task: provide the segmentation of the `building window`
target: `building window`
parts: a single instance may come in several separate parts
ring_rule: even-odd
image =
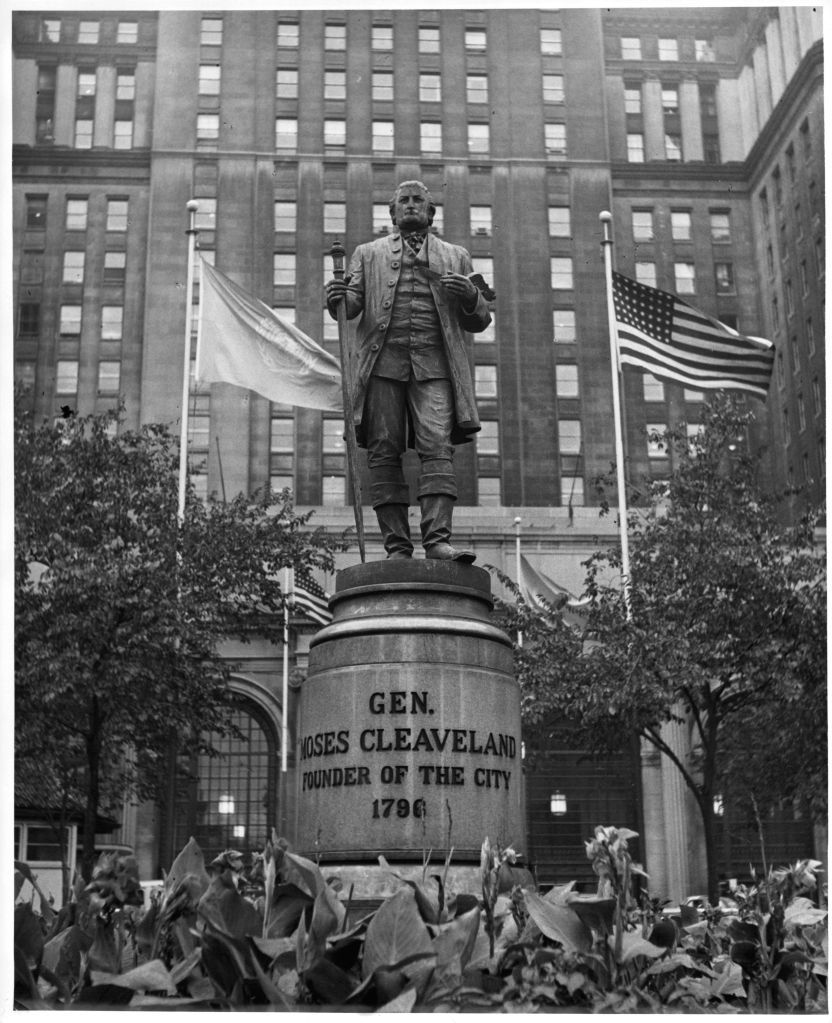
[[[805,403],[802,394],[797,394],[797,404],[798,418],[799,432],[805,431],[806,426]]]
[[[565,363],[559,363],[556,367],[556,395],[560,398],[577,398],[579,394],[578,368],[577,364]]]
[[[807,296],[809,292],[809,284],[806,260],[801,260],[799,269],[802,293],[803,296]]]
[[[490,236],[492,232],[492,208],[489,206],[482,206],[476,205],[470,207],[470,226],[472,235]]]
[[[294,452],[295,448],[294,425],[294,418],[290,416],[272,417],[270,424],[270,485],[274,491],[280,491],[287,488],[292,489],[294,481]]]
[[[567,151],[566,144],[566,127],[565,123],[557,123],[549,122],[544,124],[545,140],[545,148],[548,156],[565,156]]]
[[[324,98],[328,100],[341,100],[346,99],[346,76],[345,72],[339,71],[326,71],[324,79]]]
[[[780,318],[778,298],[775,295],[772,299],[771,307],[772,311],[772,322],[774,330],[779,330],[780,324]]]
[[[138,40],[138,23],[133,21],[118,21],[116,40],[117,44],[136,44]]]
[[[112,232],[126,232],[129,222],[128,212],[129,204],[127,199],[109,199],[107,203],[106,226],[106,230]],[[86,201],[84,200],[85,212],[86,210]],[[86,211],[84,216],[86,222]],[[67,223],[67,227],[71,226]]]
[[[431,228],[432,233],[441,236],[443,232],[444,221],[443,216],[443,210],[442,206],[437,204],[435,210],[433,221]]]
[[[219,136],[219,114],[197,114],[196,137],[198,142],[215,142]]]
[[[466,75],[466,98],[468,103],[488,103],[488,78],[484,75]]]
[[[133,120],[116,120],[114,123],[114,149],[131,149],[133,145]]]
[[[553,312],[553,332],[555,343],[573,343],[577,340],[576,333],[576,322],[574,309],[555,309]]]
[[[338,119],[324,119],[324,145],[325,151],[343,151],[346,144],[346,121]]]
[[[774,193],[774,198],[775,206],[779,209],[782,205],[783,192],[782,191],[782,179],[779,167],[774,169],[772,176],[772,181]]]
[[[274,202],[274,228],[276,232],[294,232],[296,229],[296,223],[297,209],[296,202],[279,200]]]
[[[812,318],[810,316],[806,321],[806,330],[807,348],[810,355],[815,355],[815,337]]]
[[[640,38],[634,37],[621,37],[621,58],[625,60],[641,60],[641,42]]]
[[[700,83],[699,89],[700,107],[700,111],[703,122],[707,118],[716,118],[718,114],[716,96],[716,91],[715,86],[707,84]]]
[[[346,204],[339,202],[324,202],[324,229],[325,233],[343,234],[346,229]]]
[[[88,201],[85,199],[68,199],[66,207],[66,219],[65,224],[66,230],[86,230],[87,224]]]
[[[710,212],[710,225],[711,241],[717,243],[730,242],[731,238],[730,219],[730,214],[727,212]]]
[[[727,262],[717,262],[714,266],[716,289],[718,293],[734,293],[735,289],[732,264]]]
[[[44,254],[42,250],[24,250],[20,266],[20,283],[30,285],[43,283],[43,266]]]
[[[120,385],[120,372],[121,364],[117,361],[99,361],[98,384],[98,388],[99,392],[110,393],[118,393]]]
[[[674,241],[690,241],[692,237],[692,226],[691,213],[687,211],[671,211],[671,235]]]
[[[14,382],[26,390],[30,390],[34,388],[36,379],[36,363],[27,361],[16,361],[14,367]]]
[[[79,23],[78,38],[78,43],[88,45],[97,45],[99,41],[99,21],[82,21]]]
[[[275,253],[273,259],[273,285],[276,287],[294,287],[296,282],[296,256],[292,253]]]
[[[372,72],[372,99],[375,101],[392,101],[394,98],[394,77],[392,73],[384,72]]]
[[[20,304],[19,308],[18,331],[19,338],[35,338],[39,336],[40,330],[40,304],[27,302]]]
[[[489,152],[490,140],[490,130],[488,124],[476,123],[468,123],[468,151],[472,154],[486,154]]]
[[[795,374],[800,368],[800,355],[797,335],[793,335],[790,342],[792,361],[792,370]]]
[[[571,257],[550,257],[550,269],[551,287],[557,289],[569,289],[573,288],[573,263]]]
[[[548,206],[548,225],[550,237],[561,237],[566,238],[571,237],[571,223],[570,208],[567,206]]]
[[[823,276],[825,269],[825,258],[824,243],[822,239],[817,238],[814,243],[817,272],[819,277]]]
[[[562,419],[558,421],[558,443],[560,454],[580,455],[581,451],[581,424],[580,420],[572,419]]]
[[[482,399],[495,399],[497,396],[497,369],[496,365],[477,365],[475,368],[475,393],[477,398]]]
[[[422,122],[420,125],[420,149],[423,154],[439,154],[442,150],[442,131],[441,124],[437,122]]]
[[[61,28],[61,19],[42,19],[40,25],[40,42],[49,43],[56,43],[60,42]]]
[[[678,89],[674,87],[662,87],[661,94],[662,107],[664,115],[676,115],[679,111],[679,104]]]
[[[58,360],[56,370],[56,394],[61,395],[73,395],[77,394],[78,386],[78,373],[79,365],[76,360]]]
[[[800,129],[804,159],[808,162],[812,154],[812,140],[809,128],[809,122],[807,117],[801,124]]]
[[[629,162],[644,162],[644,141],[643,134],[639,133],[627,133],[627,158]]]
[[[785,407],[782,412],[782,424],[784,441],[786,445],[791,444],[791,437],[790,424],[788,411]]]
[[[678,41],[674,38],[662,38],[660,37],[658,41],[658,55],[660,60],[671,61],[678,61]]]
[[[108,306],[104,305],[101,310],[101,339],[106,340],[120,340],[122,337],[123,323],[123,307],[119,306]]]
[[[667,431],[667,425],[664,423],[646,423],[647,439],[647,450],[648,458],[653,459],[660,459],[668,457],[668,453],[666,443],[660,439]]]
[[[683,391],[683,397],[686,402],[702,402],[704,399],[704,392],[685,388]]]
[[[202,197],[198,200],[199,206],[195,220],[195,225],[199,230],[208,231],[214,231],[216,227],[217,199],[209,197]],[[203,258],[207,260],[207,253],[203,251]]]
[[[821,416],[822,406],[821,392],[818,378],[816,376],[812,381],[813,412],[815,417]]]
[[[26,225],[27,229],[44,229],[46,225],[47,205],[47,197],[33,196],[27,196],[26,201]],[[66,211],[69,212],[69,203]]]
[[[111,284],[121,284],[124,282],[126,273],[126,253],[123,251],[106,251],[104,255],[103,282]]]
[[[394,152],[394,121],[372,121],[372,149],[374,153],[381,154],[389,154]]]
[[[711,40],[707,39],[695,39],[694,50],[695,48],[695,58],[697,62],[713,62],[715,58],[714,50]]]
[[[299,44],[299,25],[297,22],[279,21],[277,25],[276,43],[278,47],[285,47],[298,48]]]
[[[498,476],[488,476],[480,475],[477,482],[478,494],[478,505],[485,507],[496,507],[501,505],[501,478]]]
[[[564,95],[563,76],[558,74],[544,74],[542,77],[542,89],[544,102],[561,103],[564,101]]]
[[[665,158],[669,161],[682,161],[681,135],[677,133],[665,133]]]
[[[441,78],[440,74],[426,73],[419,74],[419,100],[423,102],[441,102]]]
[[[389,208],[386,203],[374,203],[372,209],[372,230],[375,235],[388,233],[392,226]]]
[[[394,33],[393,26],[389,25],[382,26],[372,26],[372,49],[377,50],[392,50],[394,42]]]
[[[219,95],[220,91],[221,75],[221,69],[220,65],[214,64],[204,64],[199,66],[198,94],[201,96],[214,96]]]
[[[275,147],[277,152],[289,153],[293,153],[297,152],[298,124],[297,119],[289,118],[277,118],[275,126]]]
[[[583,477],[576,475],[571,476],[561,476],[560,481],[561,506],[568,506],[580,507],[584,506],[585,500],[584,481]]]
[[[784,369],[785,362],[782,350],[778,351],[776,357],[778,382],[781,389],[785,386],[785,367]]]
[[[116,80],[116,99],[120,101],[133,101],[135,98],[135,73],[131,71],[127,72],[118,72]]]
[[[200,44],[204,46],[220,46],[222,43],[223,31],[223,22],[221,18],[202,18],[201,23]]]
[[[493,282],[494,276],[493,258],[489,257],[478,257],[476,256],[472,258],[472,268],[474,272],[481,274],[487,283]]]
[[[486,50],[487,40],[486,31],[482,29],[465,29],[465,49],[469,51],[482,52]]]
[[[675,287],[678,294],[690,294],[695,293],[695,269],[694,264],[687,262],[676,262],[674,265]]]
[[[656,269],[656,264],[652,261],[637,261],[635,265],[635,277],[638,282],[651,287],[656,287],[657,282]]]
[[[478,333],[474,334],[474,339],[475,343],[493,343],[495,340],[495,321],[493,317],[491,321],[486,328]]]
[[[787,315],[790,317],[794,315],[794,301],[793,288],[791,280],[787,280],[785,284],[786,307]]]
[[[84,278],[85,252],[81,251],[66,251],[63,257],[63,264],[62,283],[67,284],[82,284]]]
[[[346,49],[346,25],[342,24],[329,24],[325,26],[325,49],[331,51],[342,51]]]
[[[79,98],[90,97],[94,97],[96,93],[96,72],[94,71],[79,71],[77,79],[77,95]]]
[[[345,496],[345,457],[344,424],[343,419],[322,419],[322,436],[323,504],[336,504],[343,505]]]
[[[440,53],[440,30],[437,28],[429,28],[425,27],[418,30],[418,49],[419,53]]]
[[[560,29],[540,29],[541,53],[547,55],[561,55],[562,51],[562,34]]]
[[[625,114],[640,115],[642,112],[642,96],[640,84],[625,85],[624,95],[625,105]]]
[[[649,373],[644,373],[642,377],[643,391],[643,397],[645,401],[658,402],[663,402],[665,399],[665,390],[664,383]]]
[[[276,73],[276,99],[296,99],[298,96],[298,71],[295,69],[278,69]]]
[[[93,119],[79,119],[75,121],[74,140],[74,147],[80,149],[91,149],[93,141]]]
[[[654,240],[653,217],[652,210],[632,210],[632,228],[634,241],[639,242],[648,242]]]

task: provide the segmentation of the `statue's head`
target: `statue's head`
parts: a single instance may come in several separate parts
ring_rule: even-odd
[[[389,204],[389,209],[392,222],[401,229],[408,230],[417,230],[425,228],[431,225],[436,211],[436,207],[432,196],[424,183],[417,180],[409,180],[399,184]]]

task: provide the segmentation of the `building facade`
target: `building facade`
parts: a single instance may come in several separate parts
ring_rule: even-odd
[[[469,249],[473,263],[497,291],[492,327],[470,341],[483,431],[454,455],[460,488],[455,535],[485,563],[513,575],[517,517],[527,558],[576,595],[583,589],[583,559],[614,539],[614,525],[600,516],[594,480],[614,462],[609,355],[599,212],[612,210],[617,269],[679,295],[741,330],[774,340],[778,365],[767,403],[758,402],[755,442],[766,446],[772,481],[794,487],[793,505],[822,497],[825,484],[823,115],[821,13],[810,7],[773,8],[339,11],[18,12],[14,16],[14,369],[38,415],[53,416],[66,404],[84,415],[124,400],[127,425],[180,419],[184,336],[196,337],[186,313],[187,201],[196,198],[199,253],[337,355],[337,326],[324,312],[322,284],[332,274],[327,253],[336,237],[350,249],[391,229],[387,203],[399,179],[424,179],[438,203],[434,232]],[[203,495],[292,487],[298,507],[315,509],[317,523],[340,532],[351,524],[340,417],[281,406],[229,384],[190,390],[191,476]],[[657,890],[679,898],[700,885],[693,808],[661,762],[635,754],[607,772],[621,796],[610,806],[600,777],[581,787],[583,812],[568,823],[586,838],[601,821],[645,828],[644,855]],[[244,769],[259,779],[245,827],[261,827],[253,805],[275,806],[289,820],[289,800],[271,766],[281,733],[280,658],[267,642],[247,652],[237,685],[260,761]],[[670,470],[666,452],[648,443],[649,431],[683,419],[695,430],[703,395],[627,368],[623,375],[629,479],[660,478]],[[129,834],[153,873],[168,862],[184,820],[240,846],[226,815],[211,823],[206,808],[230,781],[197,784],[208,769],[197,765],[163,809],[142,808]],[[529,851],[548,878],[560,881],[553,855],[563,823],[544,808],[560,767],[529,776]],[[292,662],[302,668],[309,636],[298,627]],[[368,556],[380,556],[381,542],[368,513]]]

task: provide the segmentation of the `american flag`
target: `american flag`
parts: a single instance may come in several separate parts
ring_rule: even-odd
[[[326,625],[333,619],[327,596],[322,587],[309,575],[305,573],[296,573],[292,594],[295,606],[300,610],[303,615],[322,625]]]
[[[774,345],[765,339],[742,335],[718,320],[696,309],[679,297],[640,283],[618,273],[613,273],[613,296],[620,361],[646,369],[657,377],[678,381],[693,389],[718,389],[747,391],[762,398],[766,396],[774,361]]]

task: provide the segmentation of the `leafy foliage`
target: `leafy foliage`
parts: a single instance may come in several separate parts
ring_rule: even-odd
[[[193,838],[175,860],[161,890],[146,906],[136,905],[135,862],[115,854],[101,856],[90,885],[78,885],[68,911],[49,923],[24,902],[15,907],[15,995],[17,1008],[129,1007],[183,1010],[256,1009],[299,1011],[338,1006],[359,1012],[544,1012],[555,1008],[591,1011],[826,1011],[826,910],[815,906],[818,863],[806,860],[774,871],[753,887],[738,890],[735,913],[707,907],[702,918],[673,922],[646,897],[638,907],[630,880],[642,871],[628,856],[629,830],[599,827],[585,849],[600,879],[597,895],[578,894],[571,882],[539,895],[530,883],[499,894],[494,872],[510,860],[485,840],[482,866],[483,900],[447,892],[440,913],[424,869],[422,880],[405,882],[374,911],[355,919],[339,894],[337,881],[275,837],[247,869],[236,851],[228,850],[207,865]]]
[[[204,504],[189,491],[184,523],[177,522],[178,449],[165,427],[150,425],[138,431],[119,430],[118,412],[35,425],[21,412],[15,422],[15,500],[16,753],[18,777],[30,779],[45,793],[70,795],[85,807],[85,847],[90,871],[97,812],[129,791],[152,796],[173,735],[194,744],[201,733],[226,733],[230,698],[227,681],[233,666],[218,655],[218,645],[229,636],[244,640],[273,627],[274,616],[283,611],[279,569],[287,565],[330,567],[334,544],[293,511],[286,494]]]
[[[713,841],[713,801],[715,793],[759,811],[786,797],[808,802],[820,820],[826,807],[826,646],[825,561],[815,545],[816,516],[808,515],[793,528],[778,521],[776,500],[762,491],[759,459],[747,453],[743,439],[752,415],[730,399],[720,398],[707,407],[699,433],[690,440],[683,425],[657,438],[671,450],[675,467],[668,481],[652,485],[653,508],[630,516],[630,609],[622,586],[620,548],[594,554],[587,563],[587,593],[591,600],[582,634],[566,627],[556,607],[540,612],[523,603],[503,606],[503,626],[524,636],[515,657],[523,694],[524,721],[545,740],[555,724],[569,720],[571,737],[578,747],[598,753],[615,750],[638,734],[675,763],[700,807],[708,852],[710,897],[717,900],[716,856]],[[667,739],[665,724],[683,721],[689,731],[692,756],[685,756]]]

